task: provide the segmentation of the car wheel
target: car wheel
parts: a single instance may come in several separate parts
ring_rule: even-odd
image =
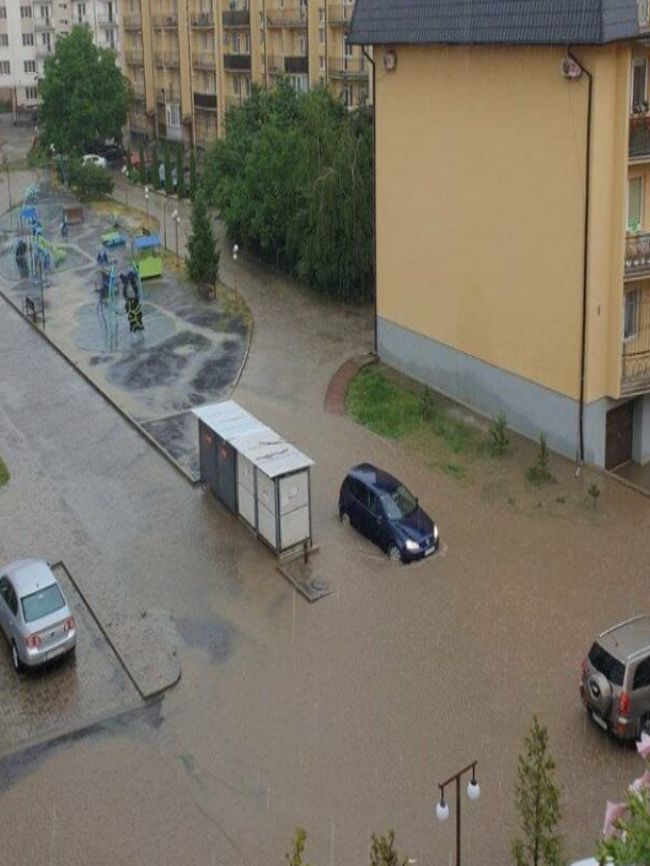
[[[397,562],[401,562],[402,558],[401,553],[399,549],[395,544],[391,544],[388,549],[387,555],[390,561]]]
[[[22,672],[24,668],[23,664],[20,659],[15,642],[12,641],[11,646],[12,660],[15,671],[18,673]]]

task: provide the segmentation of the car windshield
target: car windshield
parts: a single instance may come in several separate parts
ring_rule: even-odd
[[[616,685],[621,686],[623,683],[625,669],[623,663],[616,659],[597,643],[593,643],[589,653],[589,660],[593,667],[607,678],[611,682]]]
[[[29,595],[22,598],[21,602],[24,618],[26,622],[32,622],[42,618],[64,607],[65,602],[58,585],[54,583]]]
[[[380,498],[388,519],[399,520],[411,514],[417,507],[417,501],[413,496],[403,485],[399,485],[392,493],[384,492],[380,492]]]

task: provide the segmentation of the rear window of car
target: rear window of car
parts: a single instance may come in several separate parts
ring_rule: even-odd
[[[57,584],[52,584],[31,594],[21,598],[21,604],[25,622],[32,622],[47,616],[64,607],[65,602]]]
[[[594,643],[589,653],[589,660],[595,669],[604,675],[609,681],[618,686],[622,686],[624,678],[625,667],[623,663],[616,659],[597,643]]]

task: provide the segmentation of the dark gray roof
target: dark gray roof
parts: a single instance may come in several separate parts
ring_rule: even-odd
[[[644,5],[644,0],[356,0],[348,41],[355,44],[571,44],[599,44],[640,36],[638,9]]]

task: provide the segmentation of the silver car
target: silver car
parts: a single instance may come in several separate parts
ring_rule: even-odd
[[[56,578],[47,562],[37,559],[26,559],[13,562],[0,569],[0,626],[9,643],[15,671],[38,666],[74,650],[76,643],[76,630],[75,621],[67,604]]]

